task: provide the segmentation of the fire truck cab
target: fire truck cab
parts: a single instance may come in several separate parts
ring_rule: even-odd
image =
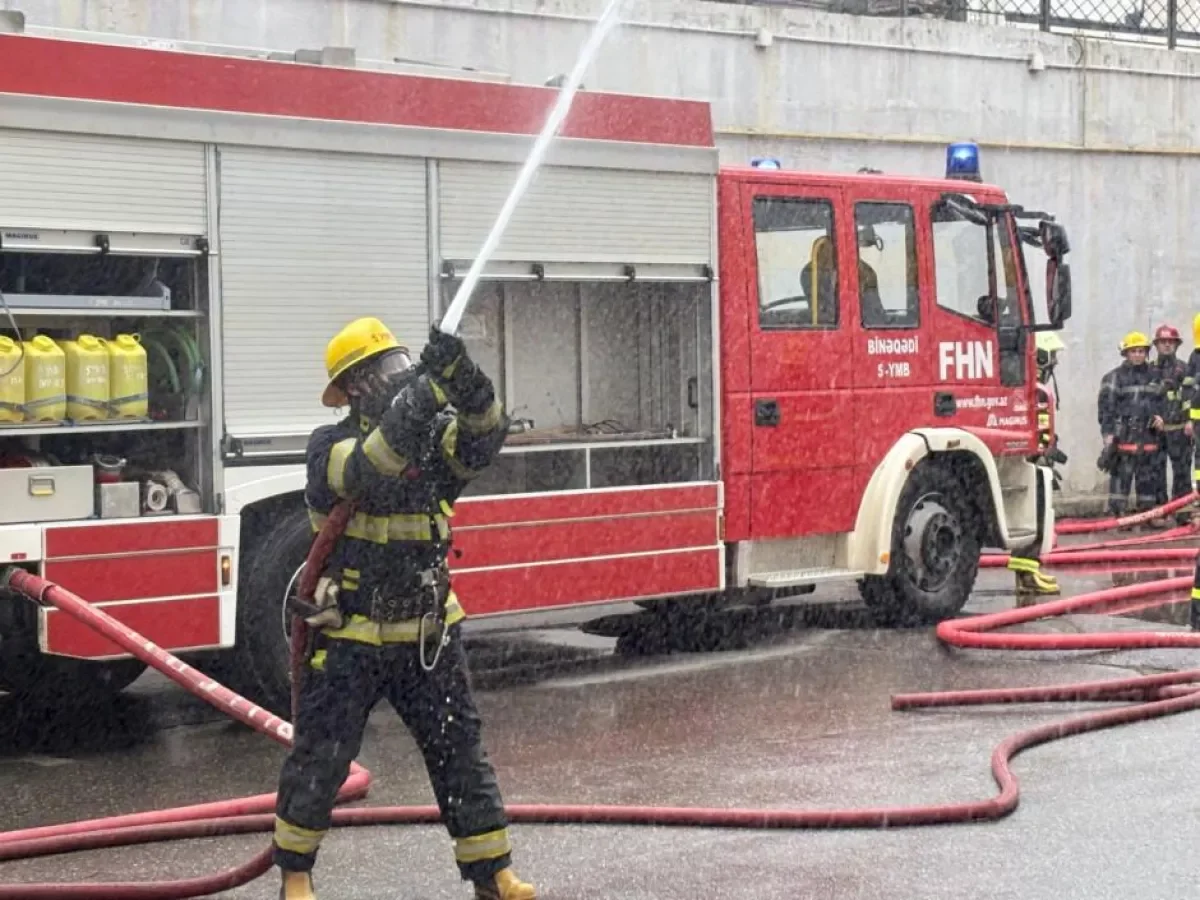
[[[1049,473],[1029,460],[1036,454],[1034,329],[1060,327],[1071,311],[1065,233],[1051,218],[1007,204],[1002,190],[979,182],[977,150],[950,147],[948,179],[793,172],[772,161],[721,169],[707,103],[584,91],[485,271],[460,333],[495,384],[513,422],[505,448],[454,507],[451,566],[470,627],[522,613],[588,616],[614,600],[679,613],[808,590],[825,581],[859,582],[867,603],[887,620],[933,621],[956,612],[970,595],[982,546],[1009,548],[1050,539]],[[338,418],[320,405],[325,342],[355,316],[378,315],[417,350],[475,258],[556,93],[467,72],[422,73],[336,54],[285,54],[48,34],[0,36],[0,335],[0,563],[33,569],[271,708],[287,708],[287,600],[313,535],[303,501],[305,444],[313,429]],[[61,612],[0,593],[0,688],[75,700],[128,685],[142,665]],[[1023,244],[1046,250],[1048,315],[1035,322]],[[129,361],[145,367],[144,392],[127,393]]]
[[[936,180],[882,175],[784,172],[775,160],[757,160],[753,168],[724,170],[720,175],[721,257],[721,369],[724,423],[725,536],[733,548],[733,584],[784,589],[829,580],[857,578],[868,605],[889,618],[932,621],[959,611],[974,581],[980,546],[1011,547],[1050,537],[1052,512],[1041,470],[1027,461],[1035,452],[1033,309],[1022,241],[1046,247],[1053,319],[1041,326],[1059,328],[1071,311],[1065,235],[1048,217],[1008,205],[1001,189],[979,183],[978,147],[961,143],[948,148],[947,178]],[[1036,230],[1020,224],[1031,216],[1040,220]]]

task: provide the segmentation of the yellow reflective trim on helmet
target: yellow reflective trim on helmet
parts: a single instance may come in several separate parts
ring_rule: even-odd
[[[511,853],[511,844],[507,827],[478,835],[455,839],[455,858],[458,863],[472,863],[501,857]]]
[[[357,444],[356,438],[348,438],[335,444],[331,449],[327,469],[327,477],[330,487],[339,497],[347,498],[345,480],[346,468],[351,455]]]
[[[381,430],[377,429],[370,433],[363,444],[363,452],[374,468],[383,475],[394,476],[403,475],[409,464],[407,458],[397,453],[387,441]]]

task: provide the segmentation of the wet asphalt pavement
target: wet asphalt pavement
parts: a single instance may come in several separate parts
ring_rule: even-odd
[[[1198,651],[1050,654],[949,651],[928,630],[875,630],[856,606],[800,606],[730,619],[752,635],[748,649],[630,659],[613,654],[614,640],[561,629],[480,639],[472,657],[489,750],[509,802],[617,803],[642,805],[832,807],[954,802],[993,796],[988,765],[992,746],[1016,730],[1092,707],[992,708],[894,713],[888,707],[893,692],[1053,683],[1200,666]],[[544,900],[644,900],[848,898],[1114,898],[1146,900],[1196,896],[1195,848],[1200,841],[1200,715],[1192,714],[1076,737],[1025,752],[1014,764],[1023,789],[1021,808],[1002,822],[879,831],[785,832],[574,826],[516,826],[514,832],[517,868],[537,883]],[[283,751],[266,739],[229,724],[154,675],[144,677],[110,709],[43,718],[0,701],[0,827],[17,828],[272,791]],[[424,827],[360,829],[331,834],[322,851],[317,884],[322,900],[433,900],[471,896],[456,874],[444,831]],[[104,851],[0,865],[0,882],[185,877],[236,864],[265,844],[263,835]],[[431,803],[432,798],[417,751],[390,709],[379,707],[371,721],[360,761],[376,775],[369,804]],[[970,612],[1009,607],[1009,573],[983,571]],[[1180,627],[1078,616],[1033,627],[1043,630]],[[222,897],[261,900],[278,896],[274,874]],[[1114,575],[1062,576],[1066,594],[1113,585]],[[1190,572],[1141,573],[1139,579]]]

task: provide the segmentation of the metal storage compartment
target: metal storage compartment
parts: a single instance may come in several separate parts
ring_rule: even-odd
[[[0,469],[0,524],[77,520],[91,518],[95,512],[95,501],[93,468],[89,465],[75,466],[42,466]]]
[[[319,403],[326,377],[322,363],[329,338],[355,317],[370,315],[384,319],[401,340],[418,349],[424,344],[429,325],[426,196],[426,171],[423,159],[231,147],[220,149],[220,211],[223,299],[225,428],[231,438],[308,432],[337,418]]]
[[[0,129],[0,171],[20,174],[0,180],[0,208],[5,228],[18,227],[16,237],[25,229],[103,229],[107,231],[152,232],[187,235],[206,233],[206,174],[203,145],[198,144],[93,135]]]

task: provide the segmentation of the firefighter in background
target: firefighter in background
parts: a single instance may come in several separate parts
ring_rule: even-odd
[[[1038,465],[1049,467],[1053,473],[1055,463],[1066,462],[1066,456],[1058,449],[1055,428],[1056,396],[1054,370],[1057,363],[1057,353],[1066,348],[1055,332],[1039,332],[1036,336],[1038,380],[1036,396],[1036,406],[1038,429],[1038,454],[1030,460]],[[1015,573],[1017,606],[1027,606],[1035,596],[1060,594],[1060,588],[1055,578],[1041,571],[1040,564],[1041,533],[1027,545],[1013,551],[1007,567]],[[1044,512],[1040,504],[1049,500],[1040,496],[1037,516],[1040,524]],[[1054,488],[1058,487],[1058,475],[1054,472]]]
[[[1164,409],[1161,448],[1157,458],[1158,505],[1186,495],[1192,490],[1192,446],[1193,427],[1190,420],[1191,391],[1189,390],[1188,365],[1177,357],[1177,352],[1182,343],[1178,330],[1169,325],[1160,325],[1154,333],[1154,347],[1157,352],[1153,365],[1164,392]],[[1187,512],[1180,511],[1175,515],[1179,524],[1185,524],[1191,518]],[[1170,466],[1170,492],[1168,497],[1168,462]]]
[[[496,777],[481,740],[481,721],[471,696],[460,626],[464,613],[450,588],[446,558],[452,505],[470,479],[494,459],[505,439],[508,424],[489,379],[469,357],[461,340],[434,330],[417,366],[382,321],[367,317],[351,323],[330,341],[326,354],[328,383],[321,400],[326,407],[350,406],[345,420],[315,430],[308,444],[306,500],[315,531],[338,503],[352,502],[353,515],[333,549],[306,620],[316,631],[300,694],[293,748],[282,767],[276,810],[273,859],[283,872],[282,900],[313,900],[312,870],[320,843],[330,825],[335,796],[359,751],[369,712],[384,697],[396,710],[420,747],[463,880],[473,882],[477,900],[534,900],[535,890],[512,873],[506,815]]]
[[[1125,514],[1131,487],[1136,491],[1136,510],[1152,509],[1158,496],[1157,467],[1161,430],[1164,423],[1164,392],[1155,370],[1147,361],[1151,341],[1142,333],[1134,331],[1127,334],[1118,346],[1125,360],[1102,378],[1098,396],[1098,420],[1105,445],[1097,466],[1110,474],[1109,508],[1114,517]],[[1166,524],[1157,518],[1150,526],[1159,529]]]

